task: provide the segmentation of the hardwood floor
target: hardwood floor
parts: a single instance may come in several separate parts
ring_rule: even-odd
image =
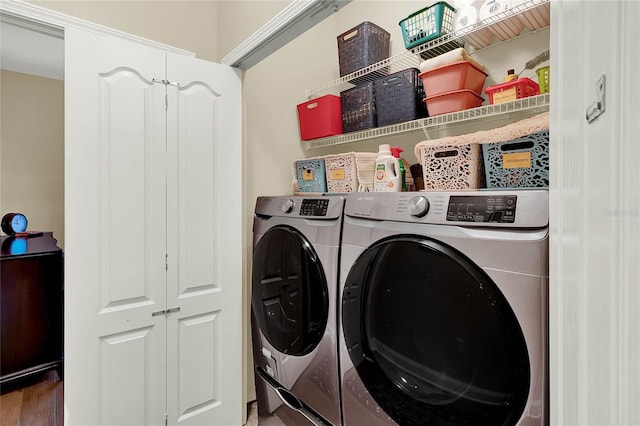
[[[63,426],[63,410],[64,388],[63,381],[59,379],[57,372],[50,371],[31,378],[2,385],[0,400],[0,426]]]
[[[55,371],[50,371],[38,376],[20,381],[2,385],[0,389],[0,426],[63,426],[63,416],[64,384]],[[248,405],[248,418],[245,426],[256,426],[258,422],[257,408],[255,401]],[[273,423],[273,419],[265,422],[260,420],[260,424],[279,426],[284,424],[280,422]]]

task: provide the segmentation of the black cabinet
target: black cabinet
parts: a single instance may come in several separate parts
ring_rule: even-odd
[[[0,354],[1,361],[0,374],[0,384],[51,369],[56,369],[62,379],[64,306],[63,285],[64,279],[63,254],[52,234],[50,232],[27,238],[2,237],[0,256],[0,306],[1,327]]]

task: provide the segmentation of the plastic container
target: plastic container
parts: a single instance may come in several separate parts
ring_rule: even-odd
[[[311,159],[296,160],[295,163],[297,174],[298,191],[301,192],[313,193],[320,192],[326,192],[327,188],[325,170],[325,162],[323,158],[309,158]]]
[[[473,91],[467,89],[463,89],[432,96],[428,96],[425,100],[429,115],[434,116],[468,109],[478,107],[484,102],[484,99]]]
[[[379,78],[374,81],[377,122],[377,126],[384,126],[419,119],[427,116],[427,111],[423,100],[425,96],[424,88],[418,77],[419,70],[415,68],[410,68],[390,75],[385,77]]]
[[[373,81],[371,81],[341,92],[341,96],[342,114],[341,113],[342,128],[344,133],[352,132],[377,127],[377,121],[375,95]]]
[[[497,104],[540,94],[539,85],[530,79],[525,77],[526,78],[519,78],[510,82],[509,82],[487,87],[484,92],[490,96],[490,104]]]
[[[341,134],[342,130],[341,105],[341,97],[329,94],[298,105],[297,109],[300,132],[300,136],[302,140],[308,140]]]
[[[539,89],[540,93],[549,93],[550,71],[549,66],[548,66],[537,69],[536,72],[538,79]]]
[[[325,171],[327,182],[327,191],[333,193],[368,192],[373,190],[373,181],[375,165],[377,154],[368,152],[351,152],[348,153],[324,156],[325,164]]]
[[[490,143],[482,145],[486,178],[486,188],[545,188],[549,186],[549,131],[545,130],[501,143]]]
[[[475,93],[481,93],[488,74],[471,62],[464,61],[454,63],[434,68],[419,74],[423,85],[426,96],[430,97],[454,91],[465,89],[473,91]]]
[[[390,47],[390,34],[385,30],[370,22],[366,21],[345,32],[337,37],[340,77],[344,76],[381,61],[389,57]],[[373,73],[374,76],[383,76],[389,73],[387,69],[382,69]],[[361,82],[366,80],[353,79],[352,82]]]
[[[481,188],[484,184],[484,177],[481,147],[477,144],[469,144],[456,146],[435,144],[420,147],[420,161],[422,166],[424,186],[424,190],[461,190]]]
[[[479,28],[471,27],[479,21],[478,10],[476,6],[472,3],[460,5],[456,4],[457,9],[454,18],[453,30],[461,33],[464,41],[477,49],[480,49],[489,46],[492,42],[494,35],[486,28]]]
[[[374,192],[399,192],[402,188],[402,176],[400,172],[399,159],[393,156],[390,149],[390,145],[386,144],[379,145],[379,151],[376,160],[374,178]]]
[[[415,191],[416,189],[414,179],[410,171],[410,165],[407,160],[400,155],[404,150],[400,147],[391,147],[390,149],[392,154],[398,161],[401,177],[402,191]]]
[[[514,69],[510,69],[507,71],[507,75],[503,78],[503,83],[505,83],[513,81],[518,79],[520,77],[516,74]]]
[[[446,2],[438,2],[410,15],[410,16],[399,22],[402,32],[405,48],[409,49],[451,32],[453,28],[454,16],[455,9]]]

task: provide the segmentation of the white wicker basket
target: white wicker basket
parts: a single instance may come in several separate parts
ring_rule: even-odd
[[[484,180],[482,150],[479,144],[447,145],[438,144],[436,139],[432,145],[427,143],[420,146],[420,161],[422,166],[425,190],[458,190],[477,189],[483,186]]]
[[[367,192],[373,190],[373,183],[375,164],[377,153],[361,152],[351,152],[347,153],[334,155],[328,155],[324,157],[328,192],[342,193],[355,192]]]

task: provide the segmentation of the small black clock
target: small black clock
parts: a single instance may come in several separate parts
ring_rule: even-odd
[[[7,213],[2,217],[1,224],[1,228],[4,233],[8,235],[14,235],[17,233],[21,233],[26,231],[28,222],[26,216],[20,213]]]

